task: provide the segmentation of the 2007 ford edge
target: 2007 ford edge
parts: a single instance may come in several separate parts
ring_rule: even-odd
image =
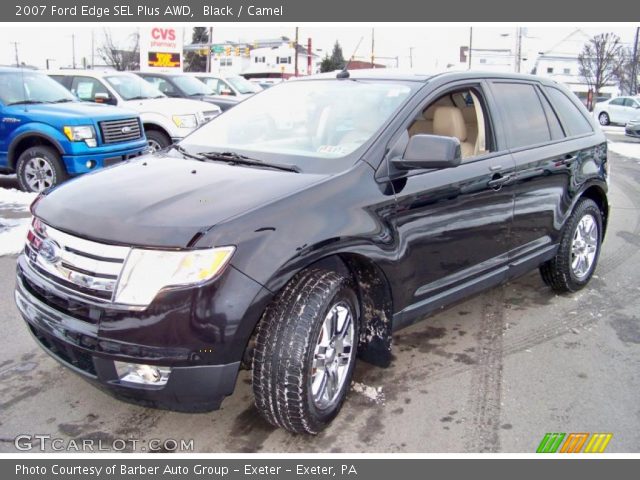
[[[539,267],[544,281],[556,292],[573,292],[585,286],[595,270],[608,219],[608,168],[605,136],[571,92],[552,81],[531,76],[451,73],[427,77],[375,71],[341,72],[283,83],[240,103],[169,149],[79,178],[43,194],[32,205],[33,221],[24,252],[18,259],[16,302],[35,339],[46,351],[81,376],[118,397],[156,407],[192,411],[215,410],[233,390],[240,367],[251,368],[256,406],[268,421],[293,432],[318,433],[337,415],[349,387],[356,357],[384,366],[390,359],[392,333],[443,306]]]

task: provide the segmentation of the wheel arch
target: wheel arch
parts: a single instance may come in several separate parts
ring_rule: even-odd
[[[16,137],[12,142],[8,150],[8,166],[15,170],[18,158],[25,150],[34,146],[47,146],[55,149],[61,156],[64,155],[64,150],[58,141],[44,134],[32,132],[26,132]]]
[[[336,271],[351,278],[360,304],[360,336],[358,344],[358,357],[366,362],[383,367],[389,366],[391,359],[393,300],[390,283],[381,267],[373,260],[359,253],[346,252],[335,252],[314,260],[294,270],[288,270],[284,280],[281,272],[277,272],[279,288],[274,293],[273,301],[278,297],[278,293],[297,275],[302,271],[314,268]],[[253,341],[258,325],[256,324],[254,331],[245,348],[244,361],[246,365],[252,355]]]
[[[602,237],[604,239],[607,227],[609,216],[609,205],[607,196],[605,190],[600,185],[592,184],[585,189],[580,196],[579,199],[586,198],[593,200],[601,211],[603,228]]]

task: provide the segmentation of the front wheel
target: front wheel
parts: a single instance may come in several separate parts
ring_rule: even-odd
[[[574,292],[584,287],[590,280],[595,270],[600,252],[602,237],[602,213],[594,201],[589,199],[583,199],[577,205],[567,222],[562,235],[560,245],[555,257],[541,266],[540,271],[544,282],[557,292]]]
[[[600,125],[605,126],[609,125],[610,123],[610,119],[609,115],[605,112],[601,112],[598,117]]]
[[[50,187],[56,186],[68,178],[68,176],[58,152],[51,147],[38,145],[27,149],[18,157],[16,168],[17,178],[20,189],[27,192],[40,192]]]
[[[294,433],[318,434],[338,413],[346,396],[354,369],[359,331],[359,307],[357,297],[348,278],[336,272],[314,269],[300,273],[283,290],[265,313],[258,328],[253,363],[253,387],[256,406],[267,421]]]
[[[147,130],[145,133],[147,140],[150,153],[154,153],[155,152],[163,149],[171,145],[171,139],[166,135],[162,132],[155,130]]]

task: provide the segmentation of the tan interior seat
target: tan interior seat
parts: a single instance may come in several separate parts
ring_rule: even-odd
[[[475,144],[468,141],[468,135],[466,126],[462,112],[459,108],[452,106],[437,106],[434,111],[433,124],[433,133],[436,135],[455,137],[460,141],[462,158],[465,158],[474,155],[475,148]]]

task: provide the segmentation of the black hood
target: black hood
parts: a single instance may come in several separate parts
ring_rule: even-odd
[[[34,213],[46,223],[60,230],[86,238],[116,244],[179,248],[188,246],[197,233],[228,219],[292,193],[321,179],[319,175],[303,174],[258,168],[229,165],[217,162],[203,162],[163,156],[148,156],[77,178],[53,190],[36,204]]]

